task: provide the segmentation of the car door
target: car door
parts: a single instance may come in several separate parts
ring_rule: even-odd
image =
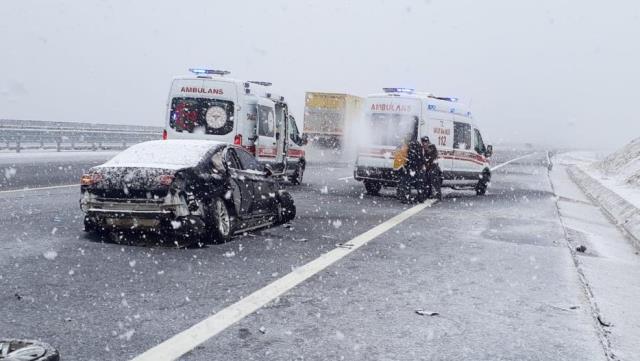
[[[226,151],[225,156],[225,160],[229,174],[230,180],[229,180],[232,190],[231,196],[233,200],[238,215],[243,218],[249,217],[252,213],[253,208],[254,192],[253,181],[249,178],[244,170],[234,148],[230,147]]]
[[[444,174],[446,178],[450,178],[452,175],[453,160],[454,156],[453,147],[453,123],[451,115],[447,113],[440,114],[439,112],[427,111],[426,125],[428,128],[425,134],[430,137],[430,142],[436,145],[439,154],[438,163],[441,170]]]
[[[247,177],[252,180],[254,197],[253,202],[253,211],[254,215],[263,215],[271,213],[275,208],[275,191],[276,193],[275,181],[272,177],[268,176],[264,170],[264,166],[259,163],[250,153],[243,149],[236,149],[236,152]]]
[[[473,174],[476,172],[474,160],[475,156],[475,152],[472,148],[472,136],[471,125],[468,123],[460,121],[454,121],[453,160],[453,170],[457,178],[465,179],[466,178],[473,178]]]
[[[474,127],[474,149],[476,153],[476,170],[478,173],[482,172],[487,165],[488,160],[486,156],[487,150],[482,138],[480,131]]]
[[[262,164],[275,164],[278,153],[276,135],[276,118],[274,106],[274,102],[269,100],[259,99],[257,106],[257,115],[258,113],[257,126],[256,157]]]

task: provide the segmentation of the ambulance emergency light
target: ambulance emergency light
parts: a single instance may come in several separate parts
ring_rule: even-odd
[[[230,74],[230,71],[222,70],[207,69],[195,68],[190,68],[189,71],[194,74],[199,75],[218,75],[222,76]]]
[[[383,88],[383,91],[386,93],[414,93],[415,89],[410,88],[396,87],[391,87],[387,88]]]

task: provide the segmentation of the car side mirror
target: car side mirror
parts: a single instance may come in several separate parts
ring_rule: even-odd
[[[274,174],[272,166],[269,164],[265,164],[264,169],[265,174],[267,177],[271,177]]]
[[[303,145],[303,146],[308,144],[308,136],[307,134],[303,134],[301,137],[301,145]]]
[[[486,147],[485,156],[487,157],[491,157],[493,153],[493,149],[492,145],[487,145]]]

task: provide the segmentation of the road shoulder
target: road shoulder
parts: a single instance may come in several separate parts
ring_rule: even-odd
[[[611,360],[632,360],[638,357],[637,341],[640,337],[640,316],[635,305],[640,297],[640,285],[637,281],[640,277],[640,257],[627,236],[609,220],[598,205],[593,204],[573,181],[568,167],[559,164],[549,173],[558,201],[558,207],[572,253],[577,266],[592,302],[595,324],[602,332],[604,346]]]

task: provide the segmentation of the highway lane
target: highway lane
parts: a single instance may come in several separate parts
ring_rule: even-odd
[[[507,165],[496,174],[488,196],[480,198],[464,191],[448,192],[443,202],[424,210],[275,301],[194,350],[184,359],[340,359],[495,359],[497,355],[521,359],[576,359],[599,359],[600,350],[581,289],[562,238],[542,157],[533,157]],[[66,360],[124,360],[135,356],[315,258],[409,208],[395,201],[392,191],[385,190],[380,198],[363,195],[362,185],[349,179],[351,168],[309,167],[304,186],[291,187],[300,215],[289,228],[277,227],[244,235],[227,244],[197,249],[180,249],[150,245],[124,246],[87,238],[81,230],[81,214],[78,208],[78,189],[70,188],[0,194],[0,222],[5,228],[0,234],[0,302],[3,306],[0,329],[12,336],[42,339],[58,347]],[[415,308],[428,308],[442,313],[440,318],[415,315]],[[495,158],[510,159],[520,154],[504,152]],[[571,304],[580,308],[565,312]]]

